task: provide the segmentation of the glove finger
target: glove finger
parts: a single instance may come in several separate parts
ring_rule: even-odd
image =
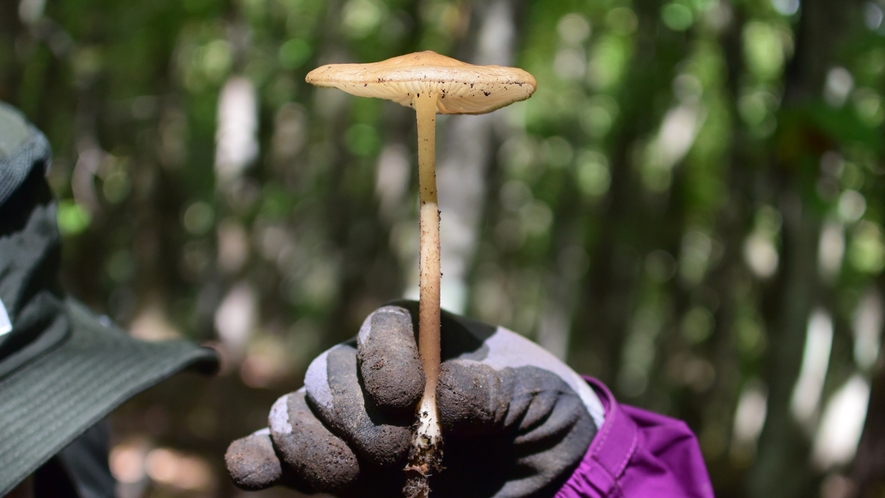
[[[412,412],[423,394],[425,378],[415,339],[412,318],[408,311],[398,306],[385,306],[372,313],[364,322],[357,336],[359,365],[366,391],[374,403],[380,408],[399,413]]]
[[[281,464],[275,453],[268,433],[258,432],[232,442],[229,446],[225,455],[225,461],[228,472],[236,485],[245,490],[251,491],[264,489],[274,485],[280,480],[282,473]]]
[[[437,400],[446,446],[443,464],[459,478],[452,480],[441,472],[436,490],[463,490],[463,482],[482,482],[486,489],[496,489],[494,496],[552,496],[568,477],[585,453],[598,429],[579,395],[559,376],[547,370],[533,366],[509,367],[497,370],[489,365],[472,360],[457,359],[442,364]],[[459,491],[453,495],[468,496]]]
[[[485,435],[507,430],[515,431],[514,436],[521,438],[528,434],[533,438],[543,438],[561,433],[576,423],[576,418],[585,418],[590,421],[588,428],[590,439],[597,429],[579,395],[557,375],[544,369],[531,366],[497,369],[487,364],[469,360],[458,359],[446,362],[442,365],[437,394],[437,402],[441,421],[444,431],[461,436]]]
[[[270,433],[273,443],[279,454],[295,475],[315,491],[336,494],[344,493],[351,489],[360,475],[360,467],[355,455],[345,442],[330,432],[314,415],[306,403],[304,389],[282,396],[272,407],[269,418]]]
[[[411,413],[400,415],[392,414],[379,409],[363,390],[357,372],[357,352],[352,346],[339,345],[318,356],[308,368],[305,379],[307,398],[317,417],[321,420],[335,433],[349,443],[359,456],[366,461],[377,466],[403,468],[411,443]]]
[[[444,432],[466,437],[490,434],[502,429],[509,411],[514,381],[512,372],[499,372],[487,365],[471,360],[450,360],[441,365],[440,377],[437,389],[437,402],[441,424]]]
[[[443,358],[455,358],[459,360],[473,360],[489,366],[500,373],[509,369],[529,372],[533,369],[545,371],[563,381],[569,390],[577,394],[598,427],[604,421],[604,408],[599,398],[582,378],[564,363],[549,352],[527,338],[501,327],[496,328],[461,317],[444,313],[443,318],[444,335],[443,340],[443,352],[449,349],[449,356]],[[455,341],[459,346],[454,350],[446,347],[446,343]],[[475,341],[482,340],[480,346],[471,346],[471,340]]]
[[[304,493],[314,492],[307,483],[281,464],[273,446],[269,430],[263,429],[246,437],[233,441],[229,446],[225,456],[225,461],[228,472],[235,484],[242,489],[249,491],[256,491],[280,484],[295,489]]]

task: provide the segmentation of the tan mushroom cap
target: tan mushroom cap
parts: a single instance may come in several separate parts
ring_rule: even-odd
[[[482,114],[529,98],[536,89],[536,81],[532,75],[522,69],[492,65],[482,66],[469,64],[429,51],[425,51],[391,58],[380,62],[365,64],[331,64],[320,67],[307,74],[306,81],[317,86],[336,88],[357,96],[381,98],[397,102],[404,106],[414,107],[414,98],[427,91],[437,95],[438,114]]]

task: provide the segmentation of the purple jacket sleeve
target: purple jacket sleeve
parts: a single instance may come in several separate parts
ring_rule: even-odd
[[[587,377],[587,382],[595,389],[606,409],[605,421],[575,472],[557,494],[555,498],[598,498],[609,497],[642,498],[713,498],[713,489],[696,438],[684,422],[633,407],[618,404],[607,387],[597,380]]]

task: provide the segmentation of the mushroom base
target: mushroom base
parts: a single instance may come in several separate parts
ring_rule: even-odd
[[[442,455],[442,440],[435,399],[424,396],[418,411],[418,419],[415,431],[415,436],[409,457],[409,465],[405,468],[406,474],[406,482],[402,493],[407,498],[427,498],[430,494],[429,478],[441,469]]]

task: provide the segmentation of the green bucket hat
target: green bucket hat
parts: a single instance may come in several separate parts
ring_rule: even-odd
[[[129,398],[177,372],[187,369],[209,374],[218,368],[218,359],[214,351],[185,341],[145,342],[134,339],[103,316],[99,316],[63,293],[59,284],[60,240],[56,219],[56,203],[45,179],[51,154],[47,139],[11,107],[0,102],[0,497],[5,495],[76,438]]]

